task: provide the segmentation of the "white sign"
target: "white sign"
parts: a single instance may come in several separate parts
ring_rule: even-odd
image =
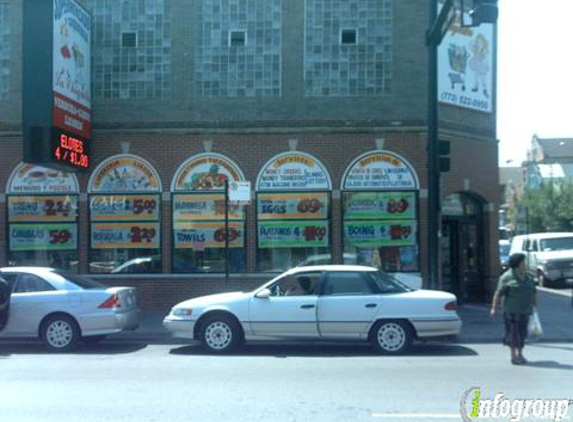
[[[259,174],[257,181],[257,190],[299,190],[303,189],[308,190],[331,190],[331,182],[330,177],[323,164],[310,155],[302,152],[287,152],[279,155],[268,161]]]
[[[373,151],[362,155],[356,158],[347,169],[343,178],[342,186],[344,190],[413,190],[419,188],[418,178],[414,170],[406,160],[396,154],[386,151]]]
[[[250,202],[251,196],[250,181],[242,182],[234,181],[229,183],[229,201]]]
[[[459,22],[455,22],[445,36],[438,50],[438,61],[439,65],[438,80],[438,101],[478,111],[492,112],[493,96],[493,76],[494,72],[493,59],[495,52],[494,47],[493,24],[482,24],[476,28],[461,27]],[[470,22],[471,18],[467,14],[463,17],[465,22]]]

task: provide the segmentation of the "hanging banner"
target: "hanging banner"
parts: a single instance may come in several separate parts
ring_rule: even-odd
[[[159,177],[154,169],[146,162],[137,156],[125,155],[108,160],[98,166],[91,179],[91,192],[102,192],[109,193],[131,191],[135,192],[140,191],[160,191],[160,186]]]
[[[346,192],[344,195],[344,219],[412,219],[416,217],[416,196],[415,192]]]
[[[328,218],[329,202],[329,198],[327,193],[282,193],[278,194],[272,193],[260,193],[257,198],[258,220],[267,220],[286,219],[290,218],[297,219],[323,219]]]
[[[417,224],[415,220],[409,221],[374,221],[370,222],[360,221],[344,221],[344,231],[345,243],[357,247],[380,246],[393,246],[416,245]]]
[[[307,154],[299,152],[289,152],[278,155],[267,163],[259,174],[257,181],[257,190],[297,190],[302,189],[325,190],[331,190],[331,184],[330,178],[324,166],[317,160],[313,157]]]
[[[212,153],[206,153],[197,155],[183,164],[176,173],[172,190],[177,191],[187,191],[198,190],[203,191],[224,190],[225,180],[234,181],[240,181],[245,179],[237,165],[223,155]]]
[[[94,195],[90,197],[90,212],[92,221],[114,221],[121,220],[140,221],[159,220],[160,204],[159,195]]]
[[[225,248],[225,226],[224,222],[176,222],[174,225],[174,247],[178,248],[193,249],[197,251],[204,251],[205,248]],[[229,247],[237,248],[244,247],[244,222],[229,222]]]
[[[371,189],[392,190],[418,189],[418,179],[412,167],[402,158],[392,153],[386,152],[370,152],[359,157],[350,165],[345,174],[342,185],[344,190],[367,190]]]
[[[493,24],[482,24],[476,27],[461,27],[460,22],[454,22],[446,33],[438,49],[438,61],[439,65],[438,78],[438,101],[469,109],[477,110],[491,113],[493,104],[493,79],[494,69],[493,58],[495,54],[494,47]],[[472,21],[468,14],[464,14],[465,23]]]
[[[225,216],[224,194],[175,194],[173,197],[173,221],[217,220],[224,220]],[[232,204],[228,204],[228,214],[230,220],[243,220],[245,216],[243,206]]]
[[[78,199],[76,195],[45,195],[39,196],[20,195],[16,196],[8,196],[7,200],[8,214],[8,222],[23,222],[27,221],[44,222],[75,222],[77,217]]]
[[[78,248],[77,224],[11,224],[9,227],[9,235],[10,251],[61,250],[73,250]]]
[[[155,222],[149,223],[141,222],[121,223],[95,223],[91,224],[91,249],[117,249],[121,248],[134,249],[139,249],[143,248],[150,249],[154,249],[159,248],[160,242],[160,224]]]
[[[22,164],[14,170],[8,185],[8,194],[23,194],[46,193],[78,193],[79,189],[77,180],[74,174],[30,164]]]
[[[291,222],[287,221],[275,222],[259,222],[258,229],[258,248],[315,247],[327,247],[329,244],[329,226],[328,221],[301,221]]]

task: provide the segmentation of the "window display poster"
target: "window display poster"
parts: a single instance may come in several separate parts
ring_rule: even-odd
[[[258,195],[257,205],[258,217],[259,220],[294,219],[323,219],[328,218],[329,208],[329,198],[327,193],[262,193]]]
[[[10,179],[7,194],[27,194],[50,193],[58,194],[69,193],[79,193],[78,183],[75,175],[59,170],[47,168],[30,164],[22,164],[14,170]]]
[[[107,192],[105,193],[148,191],[160,191],[160,186],[159,177],[154,169],[147,163],[138,157],[129,155],[123,155],[111,159],[101,164],[95,171],[91,185],[91,192]]]
[[[225,248],[225,226],[224,222],[176,222],[174,225],[174,248],[192,249],[196,251],[203,251],[207,248]],[[244,247],[244,222],[229,222],[229,247],[235,248]]]
[[[173,197],[173,221],[224,220],[225,216],[225,203],[223,194],[175,194]],[[234,204],[228,204],[228,215],[230,220],[244,220],[244,206]]]
[[[416,197],[415,192],[346,192],[344,195],[344,219],[412,219],[416,217]]]
[[[386,152],[377,152],[367,153],[357,158],[349,167],[345,174],[343,185],[343,190],[414,190],[418,189],[418,183],[417,176],[410,164],[400,157],[392,153]]]
[[[296,190],[300,189],[331,190],[331,185],[330,178],[324,166],[310,155],[298,152],[290,152],[279,155],[268,162],[259,175],[257,181],[257,190]]]
[[[74,195],[41,195],[36,196],[26,195],[20,195],[16,196],[8,196],[7,202],[8,204],[8,222],[24,222],[28,221],[43,222],[73,222],[76,220],[78,207],[78,198]]]
[[[374,221],[370,222],[362,221],[344,221],[344,231],[345,243],[355,247],[374,246],[391,246],[416,245],[417,224],[415,220],[400,220],[392,221]]]
[[[329,244],[329,225],[326,219],[321,221],[282,221],[278,222],[264,221],[259,222],[258,229],[258,248],[282,248],[315,247],[327,247]]]
[[[91,249],[114,249],[125,248],[129,249],[154,248],[159,248],[160,244],[160,224],[156,222],[118,222],[114,223],[91,223]]]
[[[90,197],[90,212],[92,221],[112,221],[119,220],[142,221],[155,221],[159,220],[160,203],[159,195],[94,195]]]
[[[224,190],[225,180],[234,181],[239,181],[244,180],[242,173],[235,163],[222,155],[213,153],[205,153],[196,156],[184,163],[175,176],[173,190],[178,191],[194,191],[198,190],[203,191]]]
[[[58,250],[72,250],[77,249],[78,245],[77,224],[9,224],[9,235],[10,251]]]

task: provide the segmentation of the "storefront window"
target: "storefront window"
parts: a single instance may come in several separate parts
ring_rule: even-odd
[[[386,272],[419,272],[418,221],[417,177],[407,162],[394,154],[386,152],[372,152],[357,158],[349,167],[343,180],[343,214],[344,262],[377,267]]]
[[[180,167],[175,176],[172,188],[175,192],[172,196],[173,236],[172,273],[220,273],[226,270],[225,225],[225,200],[224,191],[225,181],[241,181],[245,179],[239,168],[229,159],[221,155],[213,153],[206,153],[192,157]],[[245,206],[237,204],[227,204],[228,222],[228,242],[229,272],[234,273],[246,272]]]
[[[161,186],[155,170],[145,161],[138,157],[127,155],[123,155],[110,158],[98,166],[91,178],[89,203],[90,215],[90,234],[89,273],[158,273],[162,271],[160,218],[161,200],[159,192]]]
[[[46,266],[78,272],[78,226],[77,221],[78,199],[78,184],[74,175],[60,171],[22,163],[13,173],[9,182],[7,200],[8,234],[8,266],[23,265]]]
[[[273,272],[280,272],[294,266],[324,264],[332,263],[331,247],[330,220],[330,191],[331,187],[330,178],[323,165],[310,155],[298,152],[280,154],[268,162],[259,175],[257,185],[259,192],[257,196],[257,238],[258,252],[257,259],[258,271]]]

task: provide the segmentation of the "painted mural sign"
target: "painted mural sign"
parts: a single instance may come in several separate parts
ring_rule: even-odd
[[[329,198],[327,193],[262,193],[258,195],[257,204],[258,220],[291,219],[323,219],[328,218],[329,202]]]
[[[382,246],[393,246],[416,245],[417,224],[415,220],[409,221],[399,220],[401,221],[374,221],[370,222],[362,221],[345,221],[343,229],[344,231],[345,243],[355,247]]]
[[[493,29],[493,24],[482,24],[477,27],[462,27],[459,22],[454,22],[446,34],[438,50],[439,71],[438,75],[438,101],[465,108],[487,112],[492,112],[493,96],[494,54],[495,56]],[[464,18],[465,22],[471,22],[469,15],[465,13]]]
[[[8,187],[7,194],[22,194],[45,193],[75,193],[79,192],[78,184],[75,175],[62,171],[29,164],[21,164],[12,174]]]
[[[225,248],[225,226],[224,222],[176,222],[174,225],[174,248],[193,249],[197,251],[202,251],[206,248]],[[244,222],[229,222],[229,247],[235,248],[244,247]]]
[[[159,219],[160,206],[159,195],[94,195],[90,197],[90,205],[91,221],[98,221],[123,220],[140,221],[151,220],[155,221]]]
[[[258,248],[280,248],[313,247],[327,247],[329,244],[329,226],[328,221],[282,221],[278,222],[272,221],[259,222],[258,229]]]
[[[173,221],[204,220],[223,220],[225,216],[224,194],[175,194],[173,197]],[[244,219],[244,210],[242,206],[229,204],[228,209],[228,215],[230,220]]]
[[[357,158],[349,167],[345,175],[343,182],[343,189],[346,190],[394,190],[417,189],[418,185],[417,177],[411,166],[402,158],[392,153],[379,151],[365,154]]]
[[[412,219],[416,217],[416,196],[415,192],[345,192],[344,197],[344,219]]]
[[[78,243],[77,224],[11,224],[9,227],[9,235],[10,251],[59,250],[72,250],[77,249]]]
[[[280,155],[274,158],[267,163],[259,175],[257,182],[257,190],[297,190],[301,189],[324,190],[331,190],[331,183],[327,171],[321,163],[310,155],[299,152],[289,152]]]
[[[116,222],[112,223],[91,223],[91,249],[117,249],[121,248],[134,249],[148,248],[151,249],[159,248],[160,242],[160,228],[158,222]]]
[[[75,222],[77,214],[78,204],[78,198],[74,195],[41,195],[37,196],[25,195],[15,195],[7,197],[8,219],[9,222],[23,222],[27,221],[44,222]]]
[[[92,178],[91,189],[92,192],[106,192],[151,191],[160,191],[160,184],[158,176],[154,169],[147,163],[143,160],[135,156],[126,155],[113,158],[100,165],[96,170]]]
[[[234,163],[224,156],[213,153],[206,153],[197,155],[182,165],[178,171],[174,180],[173,190],[178,191],[209,191],[224,190],[225,180],[234,181],[244,180],[244,177],[240,169]]]

